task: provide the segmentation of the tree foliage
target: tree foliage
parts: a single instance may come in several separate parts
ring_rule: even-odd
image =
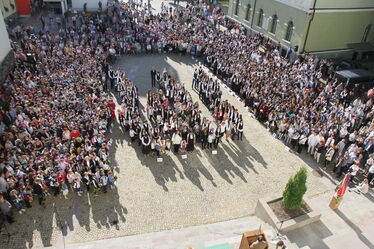
[[[294,176],[290,178],[287,184],[283,193],[283,204],[286,208],[293,209],[297,208],[301,205],[303,201],[303,197],[306,192],[307,188],[306,184],[307,176],[307,171],[305,167],[302,167]]]

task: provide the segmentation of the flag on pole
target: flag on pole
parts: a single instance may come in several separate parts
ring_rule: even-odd
[[[337,200],[338,200],[342,199],[345,193],[347,187],[349,183],[351,178],[351,173],[350,175],[349,173],[345,175],[343,179],[337,187],[336,192],[336,196]]]

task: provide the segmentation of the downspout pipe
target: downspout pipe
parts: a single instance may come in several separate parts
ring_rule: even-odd
[[[314,18],[316,7],[315,9],[317,1],[318,0],[314,0],[314,1],[312,9],[312,15],[310,19],[309,20],[308,27],[306,32],[306,36],[303,44],[303,48],[302,48],[301,52],[305,52],[305,49],[308,38],[311,25],[312,22]]]
[[[253,25],[254,19],[256,8],[257,0],[254,0],[254,4],[252,16],[251,20],[251,24],[250,27],[252,31],[253,29]]]

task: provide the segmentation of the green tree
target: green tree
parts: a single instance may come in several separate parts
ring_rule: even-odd
[[[283,193],[283,204],[286,208],[293,209],[297,208],[302,204],[303,200],[303,196],[306,192],[307,188],[306,184],[307,176],[307,171],[305,167],[302,167],[296,174],[296,175],[290,178]]]

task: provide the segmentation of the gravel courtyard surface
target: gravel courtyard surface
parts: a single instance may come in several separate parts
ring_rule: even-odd
[[[231,141],[220,144],[217,155],[212,155],[210,150],[203,151],[198,148],[185,160],[170,153],[164,156],[164,161],[159,163],[153,158],[143,156],[137,144],[131,145],[127,135],[115,124],[112,136],[114,142],[111,151],[111,159],[112,165],[119,176],[118,189],[110,191],[95,198],[91,195],[76,196],[70,193],[68,200],[48,196],[46,208],[41,207],[35,202],[32,208],[22,215],[16,215],[17,222],[8,226],[11,236],[8,243],[8,236],[0,236],[0,248],[12,248],[39,247],[92,240],[192,226],[237,218],[253,214],[257,199],[265,196],[280,195],[289,177],[305,164],[295,155],[285,150],[285,146],[271,135],[263,126],[250,116],[241,103],[224,88],[223,99],[227,99],[236,106],[243,115],[245,128],[243,141]],[[198,64],[190,57],[183,57],[176,55],[151,55],[153,56],[121,57],[114,66],[125,69],[128,76],[139,87],[141,104],[145,107],[147,90],[151,88],[150,73],[152,67],[160,71],[165,68],[175,77],[181,81],[192,94],[194,101],[198,100],[198,94],[190,88],[194,69]],[[326,192],[327,188],[317,176],[309,174],[307,196],[314,196]],[[212,116],[200,101],[200,108],[205,116],[212,120]],[[63,242],[62,233],[66,236]]]

